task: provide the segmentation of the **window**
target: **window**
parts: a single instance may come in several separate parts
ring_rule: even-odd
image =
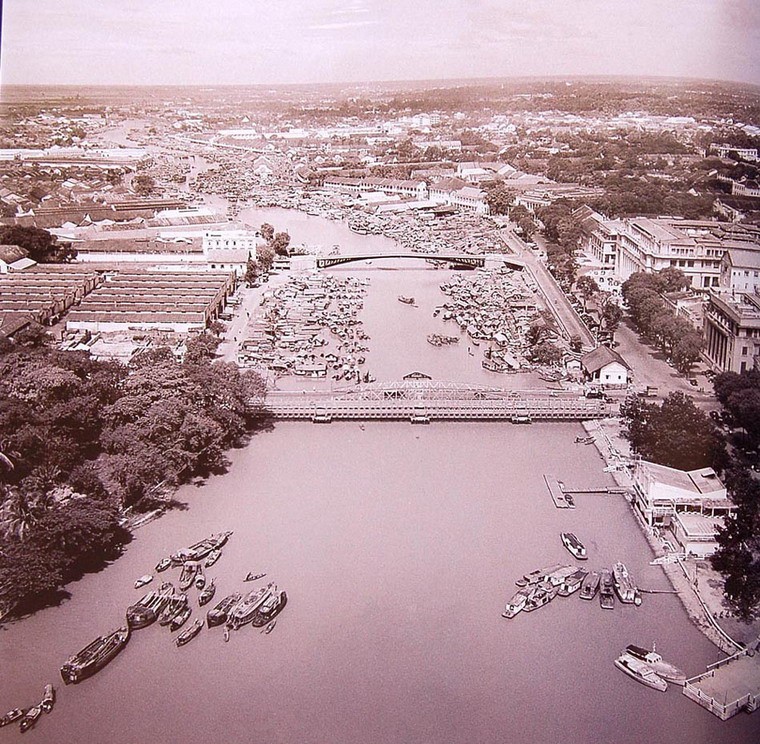
[[[744,346],[743,348],[742,346],[742,356],[747,356],[748,352],[748,347]]]

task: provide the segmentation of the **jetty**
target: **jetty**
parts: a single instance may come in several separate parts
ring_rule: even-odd
[[[553,476],[544,474],[543,478],[546,484],[553,502],[557,508],[576,508],[572,497],[569,500],[565,491],[564,492],[563,484]]]
[[[760,706],[760,654],[750,649],[743,650],[714,664],[708,666],[705,672],[686,681],[683,690],[683,694],[711,712],[722,720],[726,720],[742,710],[752,712]]]

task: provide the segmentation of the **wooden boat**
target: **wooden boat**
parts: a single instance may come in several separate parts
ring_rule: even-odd
[[[581,588],[581,585],[587,574],[586,570],[578,569],[573,573],[566,577],[562,584],[558,587],[558,594],[564,597],[568,596]]]
[[[614,609],[614,593],[612,575],[610,571],[606,569],[601,574],[599,589],[600,605],[603,609]]]
[[[55,687],[51,684],[47,684],[44,689],[43,696],[40,706],[45,713],[49,713],[52,711],[55,704]]]
[[[215,594],[216,588],[215,583],[215,579],[212,579],[210,583],[203,589],[199,596],[199,606],[203,606],[212,600]]]
[[[128,626],[132,629],[140,629],[146,627],[154,622],[167,606],[173,594],[173,588],[170,583],[167,583],[168,590],[158,592],[152,591],[145,595],[133,605],[127,608],[126,617]]]
[[[502,617],[510,619],[516,616],[520,611],[524,609],[525,603],[531,593],[530,589],[523,588],[517,591],[506,604]]]
[[[649,665],[642,661],[624,652],[615,662],[616,667],[640,683],[657,690],[664,692],[667,690],[668,684],[665,680],[655,673]]]
[[[0,728],[9,725],[23,717],[26,713],[26,709],[18,708],[14,708],[0,718]]]
[[[206,579],[201,567],[199,566],[195,577],[194,582],[196,589],[201,590],[205,587],[206,583]]]
[[[186,644],[198,635],[203,627],[203,621],[200,619],[196,619],[192,625],[184,631],[176,638],[175,642],[178,647]]]
[[[207,568],[212,566],[218,561],[222,554],[221,549],[217,548],[210,552],[204,564]]]
[[[637,596],[637,589],[625,565],[621,562],[616,562],[613,567],[612,572],[614,588],[621,602],[626,603],[635,603]]]
[[[585,546],[581,542],[575,535],[574,533],[568,532],[562,532],[560,536],[563,544],[570,553],[579,560],[586,560],[588,556]]]
[[[246,576],[244,580],[244,581],[248,582],[258,580],[266,576],[266,573],[264,573],[254,574],[253,572],[249,572]]]
[[[170,622],[169,627],[172,632],[177,630],[185,624],[192,614],[192,610],[189,605],[187,605],[176,613]]]
[[[272,621],[268,623],[264,629],[263,628],[262,633],[267,634],[271,633],[275,626],[277,621],[276,620],[272,620]]]
[[[600,573],[593,571],[588,573],[584,579],[581,587],[579,595],[581,599],[590,600],[595,596],[599,588],[600,578]]]
[[[669,682],[682,686],[686,683],[687,677],[683,671],[671,664],[664,661],[661,655],[657,653],[655,644],[651,651],[647,649],[633,645],[628,645],[624,653],[640,660],[647,664],[658,676]]]
[[[207,621],[209,628],[217,626],[225,623],[231,610],[235,607],[242,597],[241,593],[236,592],[223,598],[216,606],[207,612]]]
[[[543,583],[532,588],[523,608],[524,612],[531,612],[547,604],[557,596],[558,588],[548,583]]]
[[[186,607],[188,603],[188,599],[187,595],[183,593],[183,594],[174,595],[169,601],[169,602],[158,618],[159,625],[166,626],[170,624],[174,618],[182,609]]]
[[[236,630],[251,621],[255,612],[258,608],[269,596],[272,592],[273,585],[270,584],[265,587],[252,591],[245,596],[230,612],[227,619],[227,626],[232,630]]]
[[[262,627],[266,625],[271,621],[285,608],[288,599],[285,590],[279,591],[275,585],[271,593],[259,607],[254,611],[251,622],[254,627]]]
[[[198,569],[198,564],[193,561],[189,561],[184,563],[180,577],[179,584],[179,588],[183,591],[187,590],[194,582]]]
[[[155,571],[160,573],[168,569],[172,564],[171,559],[165,557],[158,562],[155,567]]]
[[[137,589],[150,583],[153,579],[152,575],[147,574],[142,576],[135,581],[134,586]]]
[[[36,723],[42,713],[42,708],[38,705],[29,709],[20,721],[20,731],[23,733],[32,728]]]
[[[414,297],[410,297],[401,295],[397,298],[399,302],[410,305],[413,305],[415,301]]]
[[[76,684],[94,674],[110,662],[126,645],[130,637],[130,627],[122,627],[105,636],[98,637],[76,654],[68,659],[61,668],[60,672],[65,684]]]
[[[533,571],[525,575],[520,579],[515,582],[517,586],[522,587],[542,582],[551,574],[564,567],[563,564],[553,564],[551,566]]]

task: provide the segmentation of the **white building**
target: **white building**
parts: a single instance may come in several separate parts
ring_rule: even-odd
[[[631,368],[616,351],[603,345],[581,356],[581,364],[586,377],[591,382],[607,387],[623,387],[628,384],[631,372]]]

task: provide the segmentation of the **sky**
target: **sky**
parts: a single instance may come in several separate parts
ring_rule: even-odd
[[[669,76],[731,80],[760,84],[760,0],[4,0],[2,7],[2,48],[0,52],[0,81],[4,84],[57,84],[182,85],[344,82],[526,76],[600,75]]]

